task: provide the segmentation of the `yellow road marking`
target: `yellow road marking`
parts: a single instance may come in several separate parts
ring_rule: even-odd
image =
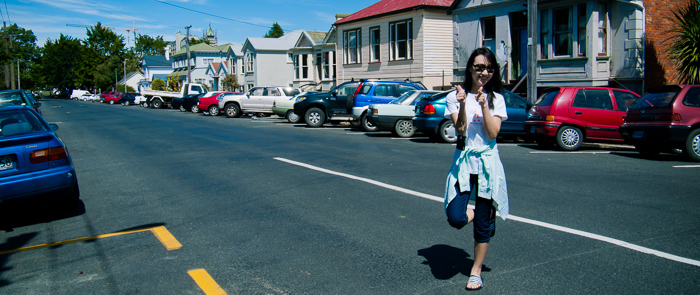
[[[206,295],[225,295],[227,294],[211,277],[204,269],[194,269],[187,272],[194,280],[200,288],[204,291]]]
[[[157,227],[124,231],[92,236],[79,238],[56,242],[25,247],[11,250],[0,251],[0,255],[4,255],[37,249],[58,246],[78,242],[98,239],[122,235],[147,231],[151,231],[161,242],[168,250],[173,250],[181,248],[182,246],[167,230],[164,226],[159,226]]]

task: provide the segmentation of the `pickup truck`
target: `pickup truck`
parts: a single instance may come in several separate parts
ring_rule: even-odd
[[[179,92],[163,91],[151,90],[149,89],[145,90],[141,90],[141,95],[146,98],[146,102],[150,107],[155,108],[162,108],[165,106],[170,106],[173,98],[181,98],[186,95],[195,94],[206,93],[204,86],[202,84],[194,83],[185,83],[181,88]]]
[[[218,105],[227,117],[232,118],[238,117],[244,113],[272,114],[272,107],[275,99],[282,98],[290,98],[300,93],[299,88],[287,87],[267,86],[269,87],[254,87],[242,94],[224,94],[220,99]]]

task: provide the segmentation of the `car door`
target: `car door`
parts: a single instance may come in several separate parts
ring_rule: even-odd
[[[613,139],[622,139],[618,131],[619,124],[618,123],[619,114],[614,108],[612,97],[609,89],[594,89],[580,88],[577,91],[571,105],[569,114],[571,118],[580,122],[586,130],[586,138]]]
[[[523,125],[524,121],[528,119],[528,113],[530,106],[528,102],[523,98],[512,92],[508,91],[503,91],[504,98],[508,117],[507,120],[503,121],[501,127],[501,132],[506,133],[524,133],[525,131]]]
[[[263,96],[261,97],[262,107],[265,110],[271,111],[272,107],[274,103],[275,99],[279,98],[283,95],[282,94],[279,88],[275,87],[267,87],[263,93]]]
[[[241,105],[242,109],[249,110],[256,110],[262,108],[262,98],[264,90],[264,87],[255,87],[250,89],[241,100]]]
[[[330,114],[346,114],[352,111],[352,105],[349,106],[350,111],[348,111],[348,101],[352,102],[352,97],[356,90],[359,85],[359,82],[347,82],[340,85],[336,88],[331,91],[331,95],[328,96],[328,108]]]
[[[618,125],[624,124],[624,117],[629,106],[631,106],[640,97],[635,94],[630,92],[619,90],[613,90],[614,100],[616,103],[616,110],[618,114]]]

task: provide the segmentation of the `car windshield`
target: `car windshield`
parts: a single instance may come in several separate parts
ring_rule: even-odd
[[[297,89],[291,88],[282,88],[282,89],[286,96],[294,96],[300,93],[301,92]]]
[[[46,127],[32,112],[27,109],[15,109],[9,110],[0,111],[0,137],[4,137],[16,135],[49,131]]]
[[[337,95],[340,96],[345,96],[349,94],[354,94],[354,93],[358,86],[359,82],[350,82],[339,85],[330,92],[337,90]]]
[[[16,105],[20,105],[24,103],[23,96],[19,93],[21,92],[10,92],[8,93],[0,93],[0,106]]]
[[[396,99],[390,102],[390,104],[404,104],[402,103],[409,99],[410,99],[413,94],[415,94],[416,91],[408,91]]]
[[[670,106],[676,95],[680,92],[680,87],[676,91],[668,89],[671,91],[650,92],[646,94],[637,100],[634,104],[629,107],[629,109],[637,109],[659,107],[666,107]]]

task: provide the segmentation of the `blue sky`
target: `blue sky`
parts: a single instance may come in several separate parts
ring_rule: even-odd
[[[190,34],[201,37],[210,24],[212,28],[218,35],[219,44],[230,43],[241,45],[249,37],[263,37],[275,21],[287,32],[299,29],[307,30],[328,31],[334,21],[336,13],[354,13],[379,1],[373,0],[334,1],[330,0],[243,0],[120,0],[4,0],[0,5],[3,21],[8,24],[15,23],[22,28],[32,30],[36,36],[38,46],[43,46],[48,38],[56,40],[62,34],[83,40],[86,36],[84,27],[73,27],[66,24],[90,26],[100,22],[105,26],[126,29],[137,28],[137,34],[161,36],[167,41],[172,41],[177,30],[185,34],[185,27],[191,25]],[[133,46],[133,32],[114,29],[115,33],[124,36],[129,46]]]

